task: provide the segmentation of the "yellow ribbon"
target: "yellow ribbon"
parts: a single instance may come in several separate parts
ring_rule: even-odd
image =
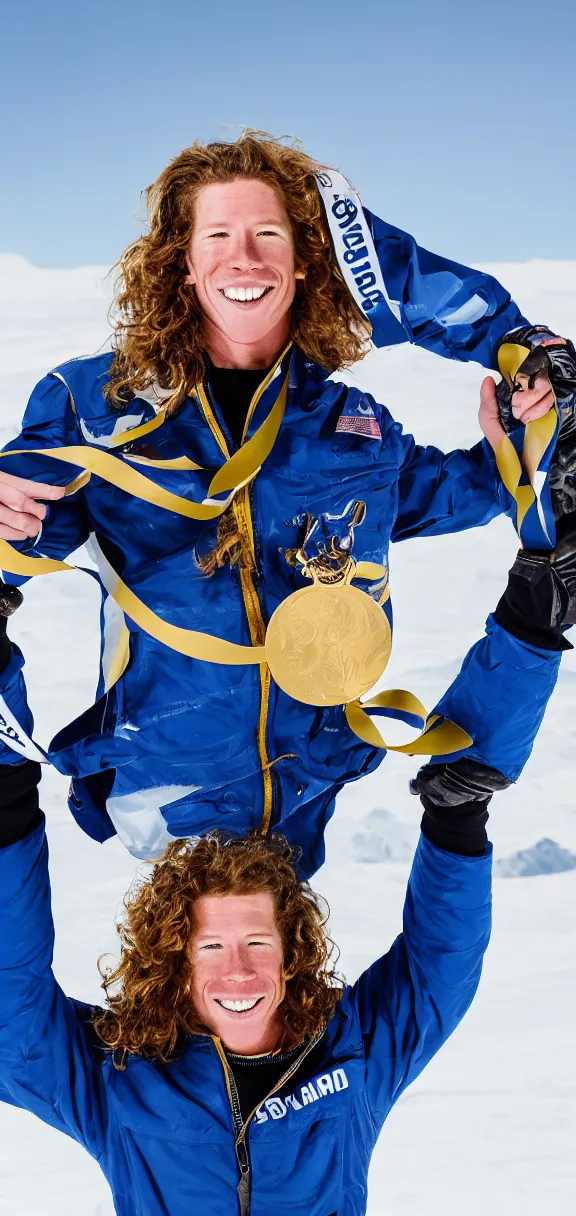
[[[504,485],[516,503],[517,511],[516,527],[519,534],[526,514],[534,502],[539,503],[540,491],[537,482],[537,474],[540,462],[554,435],[557,423],[556,407],[552,407],[545,416],[526,424],[521,461],[508,435],[503,436],[496,452],[496,464]],[[529,485],[519,485],[524,470],[529,479]],[[540,520],[547,536],[547,531],[544,520],[540,511]]]
[[[531,348],[517,343],[504,343],[499,347],[498,354],[498,363],[500,372],[508,384],[510,388],[514,387],[516,376],[522,365],[526,359],[531,353]]]
[[[114,446],[120,446],[142,437],[163,425],[167,418],[166,406],[158,411],[155,417],[135,428],[122,432],[114,438]],[[66,381],[62,380],[63,384]]]
[[[144,604],[106,562],[106,568],[99,571],[106,590],[121,608],[141,629],[170,648],[189,657],[228,665],[255,664],[265,662],[265,647],[242,646],[207,634],[173,625],[165,621]],[[15,551],[9,542],[0,539],[0,570],[26,577],[77,570],[76,566],[56,559],[40,558],[30,558]]]
[[[540,519],[545,535],[548,535],[543,514],[540,508],[540,488],[537,483],[537,475],[541,460],[554,436],[557,423],[557,413],[555,405],[546,415],[526,424],[521,461],[508,435],[503,436],[496,453],[496,463],[504,485],[516,503],[517,509],[516,527],[519,534],[526,514],[535,501],[538,505]],[[504,343],[498,350],[499,370],[510,387],[514,388],[517,376],[525,360],[531,353],[531,348],[517,343]],[[527,474],[530,485],[519,486],[523,470]]]
[[[428,716],[425,708],[420,700],[412,694],[403,690],[386,690],[366,702],[354,701],[345,706],[346,719],[351,730],[360,738],[370,746],[411,755],[445,755],[470,747],[473,741],[470,735],[454,723],[437,715]],[[372,708],[384,708],[417,716],[424,724],[423,729],[411,742],[403,745],[391,745],[385,741],[374,721],[365,710]]]
[[[271,452],[278,434],[286,406],[288,383],[287,372],[277,398],[269,414],[255,435],[218,470],[210,482],[207,499],[202,504],[190,501],[163,488],[135,469],[128,467],[122,459],[98,448],[80,446],[40,449],[21,449],[0,453],[0,459],[17,455],[37,455],[73,465],[97,475],[110,484],[143,501],[186,517],[205,521],[214,519],[222,515],[236,491],[253,479]],[[228,498],[222,502],[210,503],[211,497],[230,491]],[[135,435],[137,431],[125,433]],[[179,461],[187,458],[175,458]],[[167,468],[167,462],[161,463]]]

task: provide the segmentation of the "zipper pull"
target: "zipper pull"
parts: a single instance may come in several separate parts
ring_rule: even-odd
[[[250,1212],[250,1171],[248,1162],[245,1155],[243,1160],[240,1159],[240,1155],[238,1153],[238,1160],[241,1172],[241,1176],[237,1188],[237,1192],[240,1209],[240,1216],[249,1216]]]

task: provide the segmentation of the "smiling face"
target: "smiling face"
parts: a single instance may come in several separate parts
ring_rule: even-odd
[[[188,275],[186,281],[194,285],[204,317],[203,335],[207,350],[216,365],[224,367],[257,368],[270,366],[286,344],[289,336],[289,315],[296,288],[293,239],[289,220],[280,197],[272,187],[261,180],[240,178],[224,183],[216,183],[203,187],[196,198],[194,230],[187,255]]]
[[[190,948],[192,967],[191,994],[197,1019],[220,1038],[226,1047],[239,1054],[259,1054],[274,1050],[282,1039],[283,1025],[278,1011],[286,993],[283,966],[284,951],[276,920],[273,896],[269,890],[244,895],[202,896],[194,904],[194,928]]]

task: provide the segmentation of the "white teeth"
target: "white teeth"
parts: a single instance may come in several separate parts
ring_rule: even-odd
[[[218,1002],[221,1006],[230,1011],[239,1012],[250,1010],[255,1006],[260,998],[255,998],[251,1000],[219,1000]]]
[[[267,287],[231,287],[222,289],[224,296],[229,299],[242,302],[250,301],[259,299],[266,293]]]

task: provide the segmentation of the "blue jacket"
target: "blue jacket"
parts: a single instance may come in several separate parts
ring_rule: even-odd
[[[461,858],[437,849],[422,837],[413,864],[404,911],[404,931],[385,956],[373,964],[345,994],[324,1033],[312,1073],[295,1087],[288,1081],[253,1114],[245,1136],[250,1202],[241,1209],[237,1194],[240,1171],[234,1143],[242,1131],[231,1110],[219,1040],[192,1035],[179,1061],[166,1065],[130,1057],[126,1071],[118,1071],[90,1028],[91,1008],[64,995],[51,971],[53,940],[45,835],[41,827],[25,840],[0,850],[0,1098],[30,1111],[82,1144],[99,1164],[112,1189],[118,1216],[188,1216],[195,1211],[215,1216],[268,1216],[278,1208],[311,1216],[358,1216],[366,1211],[368,1166],[373,1149],[389,1110],[457,1026],[474,997],[490,932],[490,851],[482,858]]]
[[[141,600],[167,621],[248,646],[259,639],[277,604],[307,582],[291,556],[302,542],[308,516],[313,519],[312,554],[320,553],[333,535],[359,559],[387,566],[390,541],[483,525],[510,505],[487,443],[446,455],[433,447],[419,447],[371,396],[334,380],[295,349],[290,358],[290,385],[285,416],[273,451],[249,489],[240,492],[237,522],[244,541],[244,566],[226,564],[207,578],[200,561],[216,544],[218,522],[201,523],[141,501],[93,476],[86,486],[51,508],[39,542],[19,547],[32,554],[63,558],[93,533],[107,559]],[[302,873],[311,874],[323,860],[323,831],[340,787],[378,765],[384,753],[365,744],[349,730],[341,707],[323,711],[290,699],[259,666],[232,667],[186,658],[152,638],[128,618],[130,663],[111,689],[105,691],[122,622],[113,601],[104,592],[102,615],[102,672],[95,705],[51,742],[51,762],[74,778],[70,809],[88,833],[101,841],[116,831],[137,856],[157,856],[171,835],[187,835],[218,826],[241,832],[260,823],[278,825],[303,849]],[[157,412],[150,393],[131,401],[123,415],[113,410],[102,396],[112,355],[71,361],[41,381],[31,396],[20,435],[7,449],[85,445],[110,450],[132,469],[132,456],[165,461],[186,455],[202,466],[202,472],[145,466],[147,478],[180,496],[201,501],[231,442],[216,402],[189,397],[177,415],[143,435],[116,445],[116,436],[154,421]],[[493,362],[497,338],[523,318],[497,281],[418,250],[411,238],[374,219],[376,244],[397,297],[405,299],[404,330],[390,314],[398,333],[442,354]],[[514,644],[511,664],[521,675],[513,695],[528,696],[538,721],[556,676],[558,656],[539,651],[537,662]],[[535,735],[531,724],[500,748],[488,714],[482,722],[495,766],[513,778],[520,772]],[[1,461],[4,471],[68,485],[76,470],[52,459],[23,455]],[[460,316],[464,294],[484,293],[487,312],[473,323],[450,325],[443,321],[448,296]],[[247,437],[255,434],[279,389],[273,380],[249,422]],[[488,668],[495,712],[503,702],[499,669]],[[507,635],[494,626],[503,663],[508,652]],[[382,599],[382,579],[364,587],[377,600]],[[474,661],[485,675],[486,648],[480,645]],[[357,502],[366,504],[365,522],[354,525]],[[391,619],[390,600],[382,608]]]

